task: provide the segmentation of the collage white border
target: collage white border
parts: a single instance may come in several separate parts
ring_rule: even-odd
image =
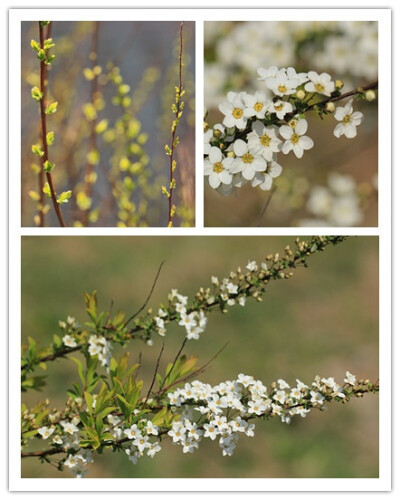
[[[390,299],[391,279],[391,138],[391,9],[49,9],[10,9],[9,14],[9,33],[12,38],[9,56],[9,102],[14,103],[9,125],[9,200],[13,207],[9,211],[9,317],[13,317],[13,330],[9,336],[9,487],[11,491],[234,491],[386,491],[391,489],[391,309]],[[21,287],[20,282],[21,237],[29,235],[111,235],[168,235],[288,235],[337,234],[379,236],[380,245],[379,350],[381,388],[380,393],[379,449],[380,477],[375,479],[325,479],[231,478],[227,479],[195,478],[146,479],[140,478],[113,479],[109,478],[77,480],[73,479],[33,479],[20,477],[19,417],[20,398],[10,396],[19,394],[20,388],[15,372],[19,366],[20,352],[21,305],[20,300]],[[379,22],[379,227],[373,228],[203,228],[203,174],[202,170],[203,126],[203,38],[202,21],[235,20],[359,20],[375,20]],[[196,21],[196,228],[20,228],[20,134],[21,126],[20,63],[21,59],[20,32],[20,21],[36,20],[42,18],[56,20],[178,20]]]

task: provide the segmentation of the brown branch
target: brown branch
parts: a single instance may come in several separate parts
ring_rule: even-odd
[[[177,121],[173,128],[171,136],[170,156],[169,175],[169,181],[168,212],[168,227],[172,227],[172,206],[173,184],[172,186],[174,170],[173,166],[174,162],[173,156],[175,148],[175,138],[177,127]],[[181,22],[180,27],[179,38],[180,42],[179,49],[179,77],[178,98],[175,104],[176,104],[175,120],[178,121],[179,119],[181,99],[181,95],[183,87],[182,80],[182,70],[183,64],[182,60],[183,56],[183,27],[185,23]]]
[[[164,350],[165,345],[163,341],[161,350],[157,359],[155,368],[151,384],[150,385],[149,389],[145,398],[144,403],[143,401],[143,406],[145,406],[151,393],[153,387],[155,382],[158,370],[160,363],[161,357]]]
[[[42,95],[40,102],[41,125],[42,141],[44,154],[42,157],[42,169],[44,172],[44,165],[46,161],[49,161],[48,147],[47,142],[47,128],[45,108],[45,103],[47,92],[46,77],[47,79],[47,66],[44,59],[40,61],[40,91]],[[50,172],[46,172],[46,176],[50,191],[53,204],[60,226],[66,227],[56,195],[53,182],[52,176]],[[39,26],[40,46],[44,51],[44,43],[45,39],[44,34],[44,28],[39,20]]]

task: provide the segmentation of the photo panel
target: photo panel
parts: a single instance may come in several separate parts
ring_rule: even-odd
[[[254,227],[320,227],[375,227],[378,221],[378,21],[321,21],[304,20],[300,21],[205,21],[204,40],[204,95],[206,112],[204,141],[205,169],[205,226]]]

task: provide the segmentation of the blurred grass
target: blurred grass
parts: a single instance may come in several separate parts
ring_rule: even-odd
[[[263,303],[248,302],[245,308],[233,307],[227,315],[212,314],[206,331],[199,342],[189,342],[185,353],[200,356],[200,363],[206,362],[228,341],[228,346],[200,378],[212,384],[235,377],[241,372],[252,374],[267,384],[281,377],[294,384],[297,377],[308,384],[316,374],[342,379],[347,369],[361,378],[378,379],[378,239],[374,237],[351,237],[342,244],[310,259],[310,268],[296,270],[293,278],[287,281],[270,283]],[[72,314],[80,323],[86,321],[82,293],[98,289],[100,307],[107,309],[113,299],[115,310],[121,309],[130,314],[142,306],[161,260],[166,261],[149,305],[157,308],[172,287],[190,296],[202,285],[208,286],[211,275],[225,276],[239,265],[245,266],[249,259],[262,260],[267,254],[282,250],[294,237],[22,237],[22,341],[30,335],[45,345],[58,330],[58,321]],[[203,442],[194,455],[184,455],[179,448],[165,442],[162,451],[153,459],[145,457],[135,467],[121,454],[104,453],[90,469],[89,477],[378,477],[378,396],[368,396],[345,405],[332,404],[326,413],[313,412],[304,420],[299,418],[288,426],[278,421],[256,422],[256,438],[241,438],[233,457],[223,457],[216,442]],[[76,378],[73,362],[59,360],[49,366],[48,390],[44,393],[29,393],[23,397],[29,406],[48,396],[53,406],[63,407],[65,391]],[[143,356],[143,376],[148,387],[162,340],[157,338],[153,348],[135,342],[129,345],[132,362],[136,362],[140,352]],[[69,472],[61,473],[32,459],[24,459],[22,466],[22,477],[70,477]],[[168,327],[162,370],[178,350],[184,336],[182,327]]]

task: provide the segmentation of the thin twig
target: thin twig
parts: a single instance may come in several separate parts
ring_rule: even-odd
[[[162,267],[166,261],[162,261],[159,267],[155,277],[150,291],[144,303],[137,312],[130,316],[123,326],[123,328],[126,328],[129,323],[139,314],[141,313],[148,303],[152,295],[159,277]]]
[[[161,391],[164,385],[166,380],[169,376],[175,366],[178,359],[184,348],[186,344],[188,339],[186,337],[183,342],[170,368],[166,374],[164,378],[160,387],[159,392]]]
[[[47,92],[46,77],[47,79],[47,66],[44,59],[40,61],[40,91],[42,94],[40,101],[41,127],[43,150],[44,153],[42,157],[42,168],[44,171],[44,165],[49,159],[47,140],[47,128],[45,108],[45,104]],[[53,182],[52,176],[50,172],[46,172],[46,176],[49,187],[54,208],[59,222],[62,227],[66,227],[56,195]],[[39,26],[40,46],[44,51],[44,45],[45,39],[43,26],[39,20]]]
[[[273,196],[276,191],[276,186],[275,184],[273,188],[272,188],[266,201],[263,208],[260,213],[258,219],[257,223],[257,227],[260,227],[262,219],[270,203]]]
[[[145,406],[151,393],[151,391],[154,385],[158,371],[159,366],[162,354],[164,350],[165,345],[163,341],[162,346],[162,347],[158,357],[157,360],[153,376],[152,381],[149,388],[148,392],[143,403],[143,406]]]
[[[175,138],[177,127],[177,123],[173,128],[171,136],[170,154],[169,156],[170,160],[169,171],[169,181],[168,212],[168,227],[172,227],[172,221],[173,217],[172,210],[173,205],[172,202],[173,189],[174,162]],[[181,97],[183,86],[182,82],[183,52],[183,27],[185,23],[181,22],[180,27],[179,37],[180,42],[179,49],[179,77],[178,98],[175,104],[176,105],[175,120],[179,120],[179,116],[181,112],[180,107],[181,101]]]

